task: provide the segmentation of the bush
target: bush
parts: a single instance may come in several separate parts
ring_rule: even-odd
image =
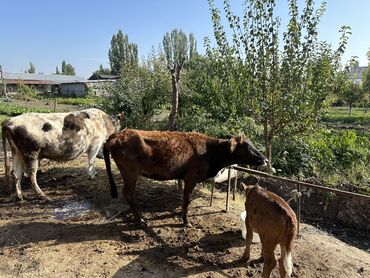
[[[18,85],[18,93],[22,95],[24,97],[28,97],[32,98],[37,96],[37,93],[35,89],[29,86],[25,85],[23,81],[21,80],[19,80]]]
[[[277,140],[274,144],[273,163],[273,167],[278,169],[279,173],[284,175],[306,177],[317,177],[335,183],[353,182],[362,185],[366,184],[366,176],[370,175],[368,158],[370,157],[370,151],[368,147],[370,144],[370,140],[368,134],[357,133],[352,130],[343,131],[322,129],[308,135]],[[342,175],[346,172],[346,176]]]

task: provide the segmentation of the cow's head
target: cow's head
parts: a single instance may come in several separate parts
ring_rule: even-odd
[[[257,148],[253,145],[251,141],[243,135],[242,136],[236,137],[230,139],[231,151],[233,155],[239,162],[240,163],[245,163],[249,165],[256,166],[266,166],[268,162],[267,158],[257,150]]]

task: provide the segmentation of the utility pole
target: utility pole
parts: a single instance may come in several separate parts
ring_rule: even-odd
[[[6,84],[4,79],[3,76],[2,66],[0,64],[0,95],[1,97],[5,97],[6,95]]]

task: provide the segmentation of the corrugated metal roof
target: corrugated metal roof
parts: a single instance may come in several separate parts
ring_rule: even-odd
[[[20,73],[5,73],[4,71],[3,75],[3,79],[8,80],[22,80],[27,81],[25,80],[32,81],[30,80],[36,81],[40,81],[44,82],[46,81],[52,83],[60,83],[77,82],[84,81],[85,79],[81,77],[69,75],[60,75],[54,74],[50,75],[44,74]]]
[[[114,79],[119,79],[120,76],[115,75],[101,74],[95,73],[89,77],[89,80],[97,80]]]

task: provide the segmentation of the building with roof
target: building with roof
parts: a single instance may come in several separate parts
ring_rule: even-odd
[[[368,68],[367,66],[354,66],[356,67],[352,67],[349,73],[349,79],[353,81],[352,82],[359,84],[363,83],[362,82],[362,77],[367,74],[366,73]]]
[[[31,86],[40,93],[49,93],[57,91],[58,93],[60,90],[60,85],[66,83],[81,82],[86,80],[82,78],[77,76],[68,75],[46,74],[20,73],[12,73],[2,72],[0,77],[2,82],[5,84],[6,92],[8,94],[17,93],[20,84]]]
[[[89,77],[88,80],[118,80],[119,78],[119,76],[115,75],[111,75],[95,73]]]

